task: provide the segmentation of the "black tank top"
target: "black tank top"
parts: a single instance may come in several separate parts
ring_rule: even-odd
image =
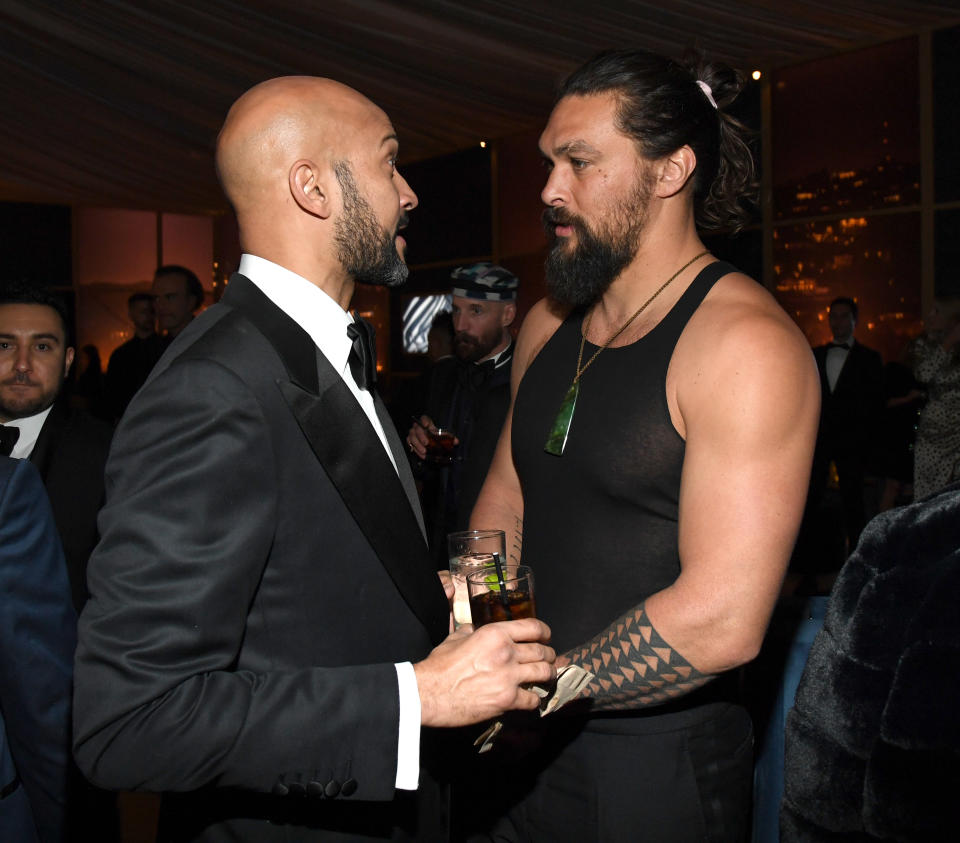
[[[666,374],[675,346],[688,321],[718,278],[736,270],[725,262],[714,262],[700,272],[667,315],[643,337],[628,346],[604,349],[583,376],[564,454],[559,457],[544,452],[544,445],[562,400],[575,374],[584,311],[575,311],[565,320],[533,361],[520,383],[513,417],[512,450],[524,497],[523,561],[535,571],[537,614],[554,630],[552,643],[558,654],[587,641],[625,612],[674,582],[679,573],[677,524],[678,498],[685,443],[671,423],[666,396]],[[583,361],[589,360],[597,346],[585,343]]]

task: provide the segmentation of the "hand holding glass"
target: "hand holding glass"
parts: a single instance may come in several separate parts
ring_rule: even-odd
[[[427,431],[428,441],[426,447],[426,460],[440,465],[446,465],[452,462],[454,450],[457,442],[454,432],[448,429],[439,428]]]

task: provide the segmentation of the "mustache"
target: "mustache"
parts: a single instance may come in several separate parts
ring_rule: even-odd
[[[582,236],[587,230],[581,218],[562,207],[549,207],[542,212],[541,219],[543,227],[551,243],[559,239],[554,230],[557,225],[569,226],[575,229]]]
[[[468,334],[464,333],[456,333],[454,339],[454,343],[463,343],[477,345],[478,343],[478,339]]]
[[[406,212],[402,212],[397,224],[396,228],[397,232],[404,229],[408,226],[409,222],[409,216]]]
[[[569,225],[577,218],[566,209],[561,207],[547,207],[542,213],[542,221],[544,225]]]
[[[2,385],[7,386],[39,386],[38,382],[32,381],[28,376],[18,373],[12,377],[2,381]]]

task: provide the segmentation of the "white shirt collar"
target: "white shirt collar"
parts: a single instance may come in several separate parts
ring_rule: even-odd
[[[359,388],[348,368],[348,359],[353,344],[347,333],[347,328],[355,319],[326,293],[306,279],[270,261],[248,254],[242,254],[238,272],[247,278],[307,333],[320,351],[351,391],[381,442],[388,458],[396,471],[397,464],[390,447],[383,425],[378,417],[372,392]]]
[[[32,416],[12,420],[4,423],[5,426],[20,428],[20,434],[16,444],[13,449],[10,456],[17,459],[24,459],[30,456],[34,448],[42,427],[52,409],[52,405],[45,410]]]
[[[347,335],[347,326],[354,321],[352,315],[342,309],[340,305],[321,289],[303,277],[268,260],[249,254],[242,254],[238,272],[245,276],[307,333],[333,367],[341,374],[347,371],[347,361],[353,343]]]
[[[505,360],[501,361],[501,359],[512,346],[513,344],[513,339],[511,338],[503,349],[495,354],[481,361],[476,361],[474,365],[480,365],[489,361],[490,360],[494,360],[494,368],[499,368],[502,364],[506,362]]]

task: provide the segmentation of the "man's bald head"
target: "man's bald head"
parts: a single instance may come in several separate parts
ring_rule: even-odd
[[[257,85],[241,96],[231,107],[218,138],[216,159],[217,169],[224,191],[238,213],[250,204],[267,202],[276,191],[282,193],[290,166],[299,159],[306,158],[329,164],[348,156],[357,132],[372,120],[389,121],[381,110],[357,91],[331,79],[301,76],[273,78]]]
[[[408,274],[402,255],[406,244],[398,232],[406,225],[408,212],[417,206],[416,196],[396,168],[398,145],[395,129],[384,112],[358,92],[333,80],[308,77],[284,77],[261,83],[243,95],[231,108],[218,140],[217,165],[221,183],[236,212],[243,250],[279,264],[316,284],[346,307],[355,282],[383,285],[401,284]]]

